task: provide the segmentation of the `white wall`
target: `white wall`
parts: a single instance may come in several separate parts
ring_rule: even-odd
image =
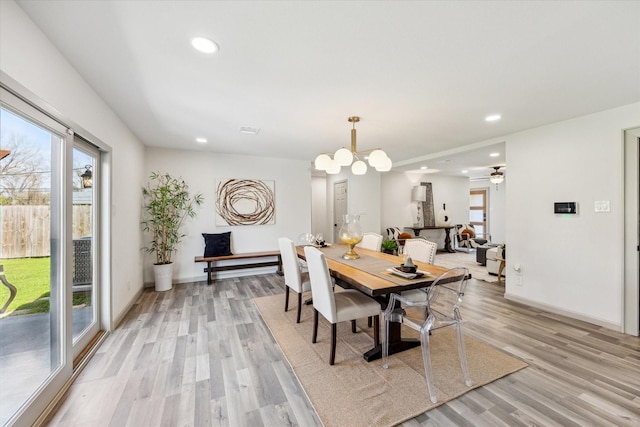
[[[9,0],[1,0],[0,5],[0,70],[61,114],[111,147],[111,171],[113,191],[111,225],[112,265],[106,267],[111,269],[112,320],[121,316],[143,286],[141,269],[142,259],[139,234],[140,190],[143,180],[141,166],[144,162],[142,144],[127,128],[16,4]]]
[[[380,215],[380,205],[381,201],[380,190],[380,185],[381,175],[387,174],[375,171],[370,168],[366,174],[358,176],[351,174],[350,168],[343,168],[341,173],[334,175],[327,175],[326,182],[326,213],[331,229],[328,235],[333,236],[333,225],[335,221],[333,210],[334,192],[334,183],[340,181],[346,180],[348,184],[348,214],[359,214],[363,231],[371,231],[380,232],[381,228]],[[331,237],[327,242],[332,242],[334,237]]]
[[[174,282],[183,282],[195,280],[204,280],[206,276],[202,269],[207,265],[200,263],[194,263],[194,257],[204,255],[204,241],[201,233],[232,232],[232,250],[239,253],[272,250],[278,250],[277,238],[288,237],[295,241],[299,234],[311,232],[311,176],[309,162],[193,151],[164,149],[147,147],[145,151],[146,162],[145,167],[147,177],[153,170],[182,177],[189,185],[192,193],[203,193],[205,203],[198,208],[197,217],[188,221],[184,227],[184,232],[188,235],[179,246],[174,258]],[[276,208],[275,225],[245,226],[215,226],[215,190],[216,180],[226,178],[275,180]],[[152,256],[145,253],[144,278],[146,283],[153,283]],[[263,269],[223,271],[217,277],[229,277],[241,275],[262,273]],[[275,268],[264,268],[264,272],[275,271]]]
[[[623,130],[640,125],[640,103],[626,106],[506,136],[509,172],[507,179],[509,183],[506,189],[507,297],[549,308],[620,330],[623,313]],[[578,215],[554,215],[553,202],[576,201],[580,209]],[[611,213],[594,213],[594,202],[610,200]],[[521,263],[523,274],[519,279],[513,272],[514,263]]]
[[[416,203],[411,201],[411,189],[423,182],[432,182],[432,188],[434,204],[434,209],[436,216],[442,208],[442,204],[446,204],[446,210],[453,224],[468,222],[469,196],[469,179],[462,177],[451,177],[428,174],[397,172],[392,171],[382,176],[381,183],[381,217],[383,230],[389,227],[397,227],[401,229],[407,226],[412,226],[416,221],[417,210]],[[432,241],[438,243],[440,248],[444,246],[444,230],[422,230],[421,235]]]

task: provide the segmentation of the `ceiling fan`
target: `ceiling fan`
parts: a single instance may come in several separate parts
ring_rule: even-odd
[[[498,170],[502,167],[500,166],[494,166],[493,169],[496,170],[490,174],[489,179],[492,183],[496,184],[496,186],[504,181],[504,173]]]
[[[479,181],[488,179],[491,183],[496,184],[496,190],[499,183],[503,182],[505,177],[503,172],[500,171],[501,168],[505,169],[505,166],[494,166],[490,168],[494,170],[491,174],[470,179],[473,181]]]

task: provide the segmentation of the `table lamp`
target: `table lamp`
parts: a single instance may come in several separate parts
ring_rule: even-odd
[[[417,223],[414,224],[415,227],[424,227],[424,216],[423,203],[426,202],[426,186],[419,185],[421,186],[414,186],[412,189],[412,193],[411,197],[413,202],[417,202]]]

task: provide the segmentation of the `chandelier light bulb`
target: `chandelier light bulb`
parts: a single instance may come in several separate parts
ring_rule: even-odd
[[[385,154],[385,157],[383,161],[377,166],[374,168],[379,172],[386,172],[392,169],[392,162]]]
[[[340,148],[335,152],[334,159],[340,166],[347,166],[351,164],[353,160],[353,154],[348,149],[344,148]]]
[[[315,168],[319,170],[325,170],[329,167],[332,160],[331,159],[327,154],[321,154],[316,157],[314,164],[315,164]]]
[[[366,174],[367,170],[367,166],[365,162],[360,160],[356,160],[358,161],[354,162],[351,168],[353,174],[356,175],[362,175]]]
[[[377,149],[373,151],[372,151],[369,156],[368,161],[371,166],[376,168],[379,166],[388,158],[386,154],[383,150]]]
[[[333,160],[331,160],[329,165],[326,170],[326,173],[329,174],[337,174],[340,172],[341,168],[340,164],[337,163],[335,159]]]

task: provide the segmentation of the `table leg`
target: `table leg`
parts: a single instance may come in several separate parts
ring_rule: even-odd
[[[420,340],[414,339],[402,339],[401,332],[401,323],[397,322],[390,322],[389,327],[389,350],[388,354],[390,355],[398,353],[421,345]],[[379,344],[363,354],[363,358],[368,362],[382,358],[382,344]],[[384,316],[381,316],[380,326],[384,329]],[[399,302],[397,302],[398,309],[402,310]]]
[[[444,250],[447,252],[451,253],[455,253],[456,251],[452,248],[451,244],[451,240],[450,231],[452,227],[445,227],[445,243]]]

